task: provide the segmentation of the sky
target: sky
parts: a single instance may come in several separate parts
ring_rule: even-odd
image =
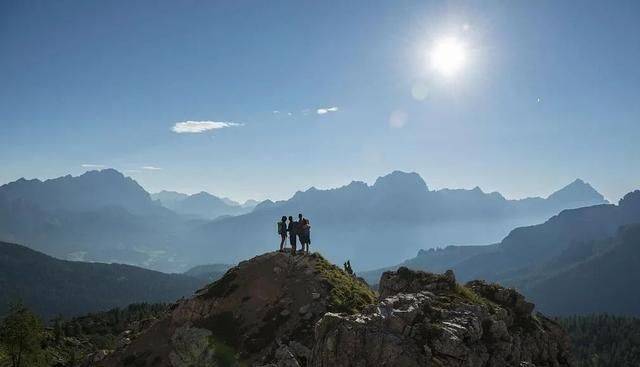
[[[431,188],[480,188],[514,198],[549,194],[579,177],[587,181],[613,202],[640,185],[640,20],[640,1],[138,1],[0,1],[0,183],[26,178],[49,178],[112,166],[132,177],[150,192],[166,189],[192,193],[203,190],[240,200],[289,198],[297,189],[337,187],[355,180],[370,182],[394,170],[417,171]],[[436,45],[453,38],[465,60],[452,76],[433,66]]]

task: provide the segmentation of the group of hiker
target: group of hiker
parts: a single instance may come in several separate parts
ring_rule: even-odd
[[[301,253],[309,253],[309,246],[311,242],[310,235],[310,223],[308,219],[304,218],[302,214],[298,214],[298,220],[295,222],[292,216],[287,217],[282,215],[281,221],[277,222],[278,234],[281,236],[280,251],[283,252],[287,237],[289,237],[291,248],[291,252],[294,256],[297,251],[297,241],[299,240],[301,244]]]

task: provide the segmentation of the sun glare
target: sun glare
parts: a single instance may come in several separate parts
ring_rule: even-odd
[[[446,77],[450,77],[456,75],[464,65],[466,61],[466,51],[464,45],[459,40],[454,37],[447,37],[441,39],[436,42],[430,53],[431,66],[442,75]]]

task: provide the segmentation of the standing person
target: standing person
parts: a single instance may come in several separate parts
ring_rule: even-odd
[[[304,226],[304,218],[303,216],[300,212],[298,215],[298,222],[297,220],[298,226],[298,230],[297,234],[301,245],[301,250],[303,254],[305,251],[305,247]]]
[[[287,218],[286,216],[282,216],[281,221],[277,223],[278,234],[281,236],[280,250],[278,251],[283,252],[284,248],[284,244],[286,240],[287,234],[287,223],[286,225]]]
[[[310,229],[311,227],[308,218],[303,218],[301,228],[301,236],[302,250],[308,254],[310,252],[309,248],[310,242],[311,244],[310,235]],[[306,245],[306,250],[305,248]]]
[[[297,248],[296,238],[298,230],[298,222],[293,221],[293,217],[289,215],[289,222],[287,230],[289,232],[289,236],[290,242],[292,249],[292,254],[295,255],[296,253],[296,246]]]

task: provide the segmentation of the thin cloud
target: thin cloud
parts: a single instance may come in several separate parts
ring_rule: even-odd
[[[95,168],[99,169],[102,168],[106,168],[106,166],[105,165],[97,164],[81,164],[81,167],[84,168]]]
[[[205,121],[185,121],[181,122],[177,122],[172,128],[175,133],[201,133],[213,130],[221,129],[225,128],[232,127],[242,126],[243,124],[231,122]]]
[[[321,108],[317,109],[316,111],[318,115],[322,115],[326,114],[330,112],[336,112],[339,110],[338,107],[337,107],[333,106],[335,107]]]
[[[142,170],[153,171],[157,171],[162,170],[162,168],[153,166],[145,166],[141,167]]]

